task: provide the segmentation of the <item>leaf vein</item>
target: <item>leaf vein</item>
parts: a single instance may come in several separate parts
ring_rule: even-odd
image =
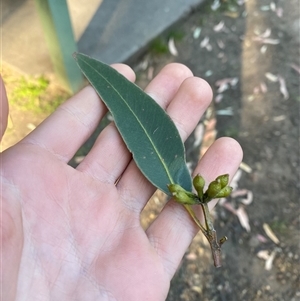
[[[109,80],[105,77],[97,70],[93,68],[93,66],[88,63],[84,61],[82,61],[86,64],[91,68],[95,70],[97,74],[101,77],[107,82],[123,101],[124,103],[131,112],[132,114],[135,118],[137,122],[140,126],[144,132],[148,139],[152,145],[158,157],[162,163],[162,164],[164,167],[166,173],[171,183],[169,184],[173,184],[175,182],[174,181],[169,172],[164,159],[162,157],[160,153],[150,137],[150,136],[147,130],[140,121],[138,117],[123,97]],[[110,113],[114,116],[115,115],[114,112],[112,112]],[[126,142],[126,139],[123,140]],[[158,128],[154,131],[155,132]]]

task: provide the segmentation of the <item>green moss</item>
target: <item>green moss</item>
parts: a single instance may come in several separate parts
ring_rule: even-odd
[[[179,30],[173,30],[168,33],[160,36],[155,39],[150,43],[149,50],[152,53],[158,55],[167,54],[169,51],[168,46],[168,42],[170,38],[173,38],[176,42],[180,41],[184,38],[184,34],[183,31]]]
[[[175,30],[171,31],[168,35],[168,39],[171,38],[175,39],[174,40],[174,41],[178,41],[177,42],[182,40],[184,37],[184,32],[180,30]]]
[[[238,9],[238,7],[237,0],[225,0],[221,1],[220,11],[221,10],[223,12],[228,11],[232,12],[236,12]]]
[[[225,136],[233,138],[237,138],[239,133],[239,132],[238,128],[234,127],[235,126],[231,126],[227,128],[224,131],[224,136]]]
[[[161,37],[157,37],[159,38],[154,39],[150,45],[149,49],[152,53],[157,54],[164,54],[168,53],[168,48],[167,41]]]
[[[43,76],[37,78],[25,77],[24,76],[15,80],[14,87],[10,93],[9,98],[11,103],[19,108],[19,109],[32,111],[38,113],[42,112],[45,113],[51,113],[70,95],[67,92],[60,90],[59,93],[49,93],[49,89],[50,83],[48,79]]]
[[[209,1],[200,8],[202,13],[207,14],[216,14],[220,12],[234,12],[238,11],[239,5],[237,4],[237,0],[219,0],[219,2],[220,6],[215,10],[212,10],[212,6],[214,5],[214,1]]]
[[[287,233],[285,232],[289,229],[288,228],[286,221],[280,220],[282,221],[276,220],[270,223],[270,225],[271,229],[275,232],[282,233],[280,234]]]
[[[46,90],[49,84],[48,80],[42,77],[39,78],[35,80],[29,79],[24,78],[26,77],[22,77],[18,82],[15,88],[12,92],[12,97],[11,101],[15,104],[19,106],[39,106],[39,98]]]

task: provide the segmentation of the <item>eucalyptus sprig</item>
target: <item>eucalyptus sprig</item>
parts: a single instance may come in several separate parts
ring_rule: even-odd
[[[217,177],[215,181],[211,182],[204,193],[205,181],[199,174],[192,180],[186,164],[184,146],[176,126],[167,114],[150,96],[111,67],[97,60],[76,52],[74,57],[79,67],[107,107],[113,116],[115,124],[119,131],[128,149],[132,154],[137,166],[147,179],[156,187],[173,197],[175,201],[183,205],[208,240],[211,246],[215,267],[221,266],[221,259],[220,252],[222,244],[227,240],[225,236],[218,242],[207,204],[213,199],[227,196],[232,191],[228,185],[228,174]],[[201,205],[206,225],[201,224],[191,205]],[[192,182],[195,189],[197,193],[192,193]]]
[[[216,230],[214,229],[212,219],[209,211],[208,204],[211,200],[219,198],[228,197],[232,191],[232,187],[228,186],[229,178],[229,174],[225,174],[219,176],[213,181],[209,184],[207,189],[204,193],[205,182],[204,178],[200,175],[196,175],[193,180],[193,185],[197,193],[197,194],[187,191],[180,186],[181,185],[173,184],[168,185],[168,188],[172,195],[175,201],[183,205],[198,226],[209,242],[210,244],[214,261],[214,264],[217,268],[221,266],[221,245],[227,240],[226,236],[222,237],[218,242],[217,237]],[[203,226],[197,217],[191,205],[200,205],[202,208],[204,218],[205,226]]]

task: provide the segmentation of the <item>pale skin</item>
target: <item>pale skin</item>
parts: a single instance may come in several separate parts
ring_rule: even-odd
[[[88,154],[75,170],[67,164],[78,149],[91,134],[107,110],[92,88],[88,86],[65,102],[62,106],[24,139],[1,154],[1,277],[1,300],[31,300],[138,301],[142,300],[155,301],[164,301],[168,293],[170,282],[186,250],[199,229],[182,206],[171,200],[146,231],[140,226],[140,212],[156,189],[141,174],[113,124],[105,128]],[[212,99],[212,90],[205,81],[192,75],[188,68],[179,64],[169,64],[149,84],[146,90],[168,113],[176,124],[183,140],[191,133]],[[221,138],[213,144],[198,164],[193,174],[202,174],[208,183],[219,175],[228,173],[232,178],[242,160],[242,151],[235,139]],[[8,106],[5,91],[1,81],[1,135],[6,129]],[[127,66],[119,64],[113,66],[130,80],[135,81],[134,72]]]

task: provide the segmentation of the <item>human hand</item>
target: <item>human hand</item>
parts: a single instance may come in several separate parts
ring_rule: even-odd
[[[8,116],[8,103],[5,88],[5,87],[2,79],[0,75],[0,98],[1,96],[0,103],[0,142],[7,126]]]
[[[86,87],[62,105],[38,127],[20,142],[1,154],[1,212],[2,300],[97,300],[106,301],[165,300],[171,279],[194,236],[199,230],[183,207],[170,200],[157,218],[145,232],[140,224],[140,213],[155,189],[139,171],[113,123],[107,126],[101,133],[89,153],[75,170],[67,164],[78,149],[92,133],[106,112],[106,108],[91,87]],[[183,140],[192,132],[211,100],[212,92],[207,83],[201,79],[194,77],[188,68],[179,64],[169,64],[150,83],[146,90],[168,113],[176,124]],[[200,173],[209,182],[220,174],[229,173],[231,178],[236,171],[243,155],[239,143],[229,138],[223,138],[216,141],[197,165],[194,174]],[[131,80],[136,79],[133,71],[125,65],[113,65],[117,70]],[[5,110],[0,110],[5,124]]]

